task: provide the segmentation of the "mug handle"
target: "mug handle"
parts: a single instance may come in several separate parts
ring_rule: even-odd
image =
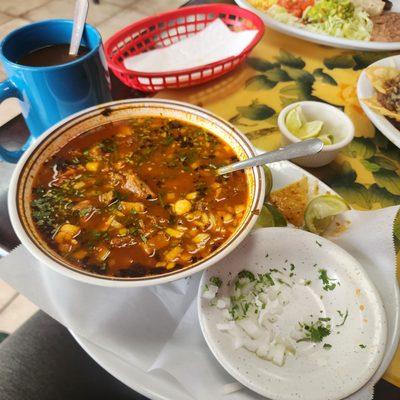
[[[20,149],[13,151],[5,149],[4,147],[0,145],[0,161],[6,161],[12,163],[16,163],[33,140],[30,136],[27,141]],[[0,103],[6,99],[14,97],[20,99],[21,99],[21,95],[17,88],[11,80],[8,79],[0,83]]]

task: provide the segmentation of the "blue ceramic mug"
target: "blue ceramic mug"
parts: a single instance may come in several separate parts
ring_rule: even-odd
[[[16,151],[11,151],[0,146],[0,159],[11,162],[16,162],[31,143],[46,130],[64,118],[83,109],[112,100],[111,96],[109,75],[103,51],[101,37],[97,30],[90,25],[86,24],[81,44],[89,49],[88,53],[68,63],[54,66],[36,67],[26,66],[17,64],[18,60],[24,55],[36,49],[51,45],[69,43],[72,30],[72,21],[68,20],[54,19],[31,24],[23,27],[12,32],[4,38],[0,45],[0,59],[6,72],[8,79],[0,83],[0,102],[10,97],[18,98],[22,109],[22,113],[30,131],[30,136],[22,148]]]

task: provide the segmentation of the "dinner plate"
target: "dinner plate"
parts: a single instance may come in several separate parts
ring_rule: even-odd
[[[234,0],[238,5],[244,8],[251,10],[262,18],[266,26],[282,33],[308,41],[332,47],[338,48],[369,51],[391,51],[400,49],[400,42],[378,42],[354,40],[336,37],[310,31],[283,23],[276,20],[254,7],[247,0]],[[400,1],[393,1],[393,6],[391,11],[396,12],[400,12]]]
[[[194,400],[181,385],[179,385],[173,377],[165,373],[154,371],[146,373],[147,366],[138,362],[134,364],[129,363],[117,355],[85,338],[71,332],[74,337],[83,349],[101,366],[116,378],[132,389],[153,400]],[[385,281],[376,283],[381,293],[390,293],[390,303],[396,305],[396,312],[391,316],[391,320],[388,325],[388,340],[383,360],[371,381],[375,383],[379,380],[387,369],[396,351],[399,339],[399,316],[400,294],[395,280],[389,283]],[[273,190],[277,189],[285,186],[306,176],[308,177],[310,190],[314,191],[316,185],[320,193],[333,192],[328,186],[304,170],[290,162],[284,161],[269,165],[273,176]],[[234,400],[249,400],[260,399],[259,395],[249,390],[243,390],[234,394]],[[136,343],[132,343],[130,351],[135,348]],[[386,307],[391,306],[385,302]],[[214,356],[210,353],[210,358]],[[213,394],[209,394],[212,399]]]
[[[368,98],[374,95],[375,91],[366,74],[365,69],[360,75],[357,86],[357,94],[360,105],[370,120],[393,144],[400,148],[400,130],[395,127],[386,117],[374,111],[361,100]],[[400,69],[400,55],[385,58],[374,63],[370,66],[381,66],[396,67]]]
[[[264,228],[252,232],[236,251],[222,260],[218,265],[204,272],[200,284],[198,296],[198,311],[201,329],[209,347],[220,364],[239,382],[265,397],[275,400],[340,400],[355,392],[367,383],[378,367],[383,357],[387,335],[386,316],[379,293],[358,261],[336,244],[314,234],[294,228]],[[323,341],[332,346],[328,351],[322,343],[300,342],[291,341],[296,348],[295,355],[287,355],[284,365],[280,366],[261,358],[244,347],[234,349],[235,338],[228,332],[217,329],[219,324],[226,325],[225,313],[202,295],[212,276],[220,278],[222,282],[218,296],[230,297],[233,289],[233,280],[244,269],[251,272],[256,276],[278,269],[270,275],[275,284],[270,290],[278,294],[283,291],[287,305],[282,306],[276,321],[271,324],[277,335],[282,339],[290,337],[302,323],[314,323],[320,318],[329,318],[331,332]],[[324,285],[320,275],[321,267],[327,272],[329,290]],[[271,299],[267,304],[266,311],[275,308]],[[305,279],[312,281],[308,285],[303,284]],[[265,328],[262,328],[264,339],[267,334]],[[302,338],[305,330],[298,333]]]

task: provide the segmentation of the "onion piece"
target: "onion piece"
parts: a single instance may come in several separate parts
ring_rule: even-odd
[[[225,384],[222,389],[224,395],[230,394],[241,390],[245,387],[238,382],[232,382],[234,383]]]
[[[218,323],[216,326],[218,330],[223,331],[229,331],[235,328],[235,322],[233,321],[231,321],[227,323]]]

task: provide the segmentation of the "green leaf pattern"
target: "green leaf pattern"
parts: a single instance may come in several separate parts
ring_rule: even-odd
[[[333,163],[317,170],[311,170],[347,200],[354,208],[369,209],[400,204],[400,151],[376,129],[374,137],[356,137],[342,152],[340,157]],[[334,56],[324,58],[319,68],[314,68],[309,72],[306,63],[301,56],[281,50],[275,58],[266,60],[251,56],[246,62],[257,73],[246,81],[246,89],[256,92],[263,90],[273,90],[278,84],[277,91],[282,108],[291,103],[302,100],[314,100],[325,101],[314,95],[314,86],[317,81],[336,87],[340,84],[332,75],[332,71],[347,69],[355,74],[360,70],[365,68],[372,63],[389,55],[388,53],[361,52],[343,52]],[[237,106],[239,119],[255,120],[259,121],[275,116],[279,110],[274,110],[270,105],[259,103],[255,95],[255,100],[250,104]],[[255,128],[247,134],[252,140],[256,140],[262,135],[268,135],[277,132],[275,127],[259,129]],[[345,108],[340,104],[333,104],[340,107]]]

